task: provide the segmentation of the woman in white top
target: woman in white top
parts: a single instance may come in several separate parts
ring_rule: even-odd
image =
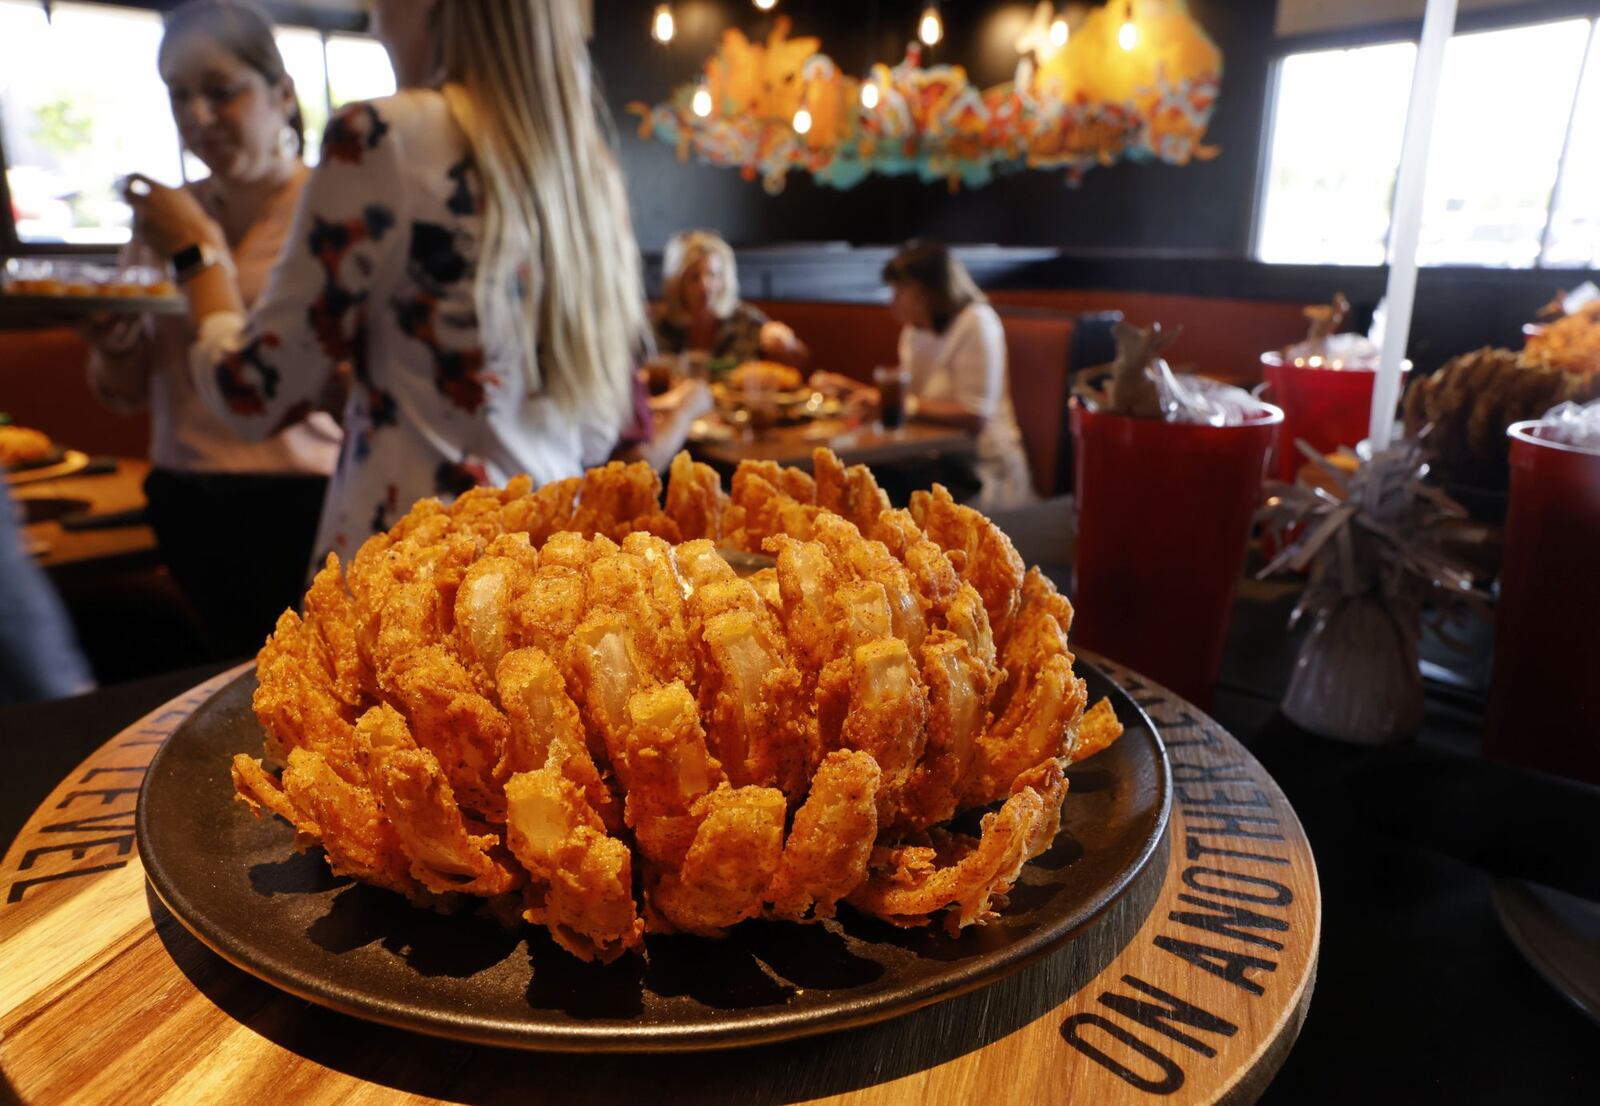
[[[255,651],[281,611],[298,597],[327,485],[341,446],[338,425],[321,411],[257,441],[244,441],[203,404],[189,377],[189,353],[196,333],[186,317],[152,316],[105,316],[83,329],[92,349],[88,375],[97,394],[110,406],[124,411],[149,406],[151,425],[148,513],[169,569],[201,622],[214,655],[233,656]],[[183,191],[216,227],[215,248],[234,270],[242,304],[255,303],[287,235],[308,171],[300,156],[303,139],[300,111],[268,18],[245,4],[199,0],[171,13],[158,51],[158,64],[182,141],[211,171]],[[153,250],[137,230],[122,263],[167,266],[167,253]]]
[[[160,188],[130,200],[171,253],[197,248],[201,256],[183,284],[200,334],[190,362],[200,397],[241,436],[259,440],[313,409],[340,361],[350,361],[354,378],[344,420],[346,438],[318,530],[317,549],[348,559],[368,535],[391,525],[417,500],[529,473],[537,484],[575,474],[609,456],[625,428],[640,422],[631,369],[646,334],[638,254],[616,165],[601,126],[577,4],[522,0],[374,0],[371,28],[389,52],[403,90],[393,97],[347,107],[328,122],[320,164],[309,176],[287,247],[248,318],[231,268],[210,261],[220,230],[188,194]]]
[[[1001,321],[961,263],[940,242],[912,241],[884,266],[882,277],[892,290],[891,314],[902,326],[898,346],[899,367],[909,375],[908,412],[920,420],[958,427],[976,437],[976,456],[968,472],[953,471],[936,474],[960,498],[985,511],[1021,505],[1036,499],[1011,399],[1004,332]],[[856,389],[859,398],[877,406],[876,389]]]

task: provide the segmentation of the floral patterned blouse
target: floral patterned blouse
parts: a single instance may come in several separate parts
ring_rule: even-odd
[[[255,441],[296,423],[315,407],[338,364],[349,362],[354,376],[344,419],[345,439],[325,502],[314,553],[318,561],[330,550],[346,562],[369,534],[388,528],[421,497],[455,495],[477,484],[499,484],[524,471],[538,484],[573,475],[608,458],[626,413],[568,412],[532,389],[518,360],[482,348],[474,304],[474,274],[484,221],[482,192],[465,137],[437,90],[406,90],[390,98],[347,106],[326,127],[320,163],[307,182],[288,242],[248,319],[231,311],[206,317],[191,352],[191,372],[201,397],[238,435]],[[535,270],[524,286],[535,295],[543,276]]]

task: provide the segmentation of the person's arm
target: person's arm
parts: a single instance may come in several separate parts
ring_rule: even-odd
[[[964,320],[958,333],[954,334],[946,363],[952,390],[950,399],[918,399],[914,413],[919,420],[957,427],[971,434],[978,434],[999,409],[1004,378],[1005,353],[1004,334],[997,318],[987,311],[976,311]]]
[[[338,112],[326,127],[321,160],[304,188],[289,237],[251,316],[246,319],[231,266],[209,265],[185,285],[197,331],[189,362],[197,391],[208,406],[241,437],[258,441],[302,420],[320,406],[340,363],[355,359],[362,313],[374,282],[397,265],[404,197],[398,134],[373,105],[358,102]]]
[[[781,322],[769,319],[761,325],[759,333],[759,352],[764,359],[803,369],[809,364],[811,355],[809,348],[796,336],[792,328]]]
[[[77,324],[74,328],[90,347],[87,376],[92,390],[107,407],[120,413],[130,413],[148,403],[153,365],[153,338],[146,316],[98,313]],[[158,263],[150,252],[135,240],[119,251],[118,267]]]

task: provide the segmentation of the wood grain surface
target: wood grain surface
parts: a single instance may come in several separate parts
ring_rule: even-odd
[[[1166,846],[1098,926],[1060,951],[994,986],[873,1027],[738,1051],[635,1057],[515,1053],[421,1037],[340,1015],[290,997],[228,965],[192,937],[149,892],[135,849],[133,819],[141,775],[156,747],[196,706],[235,674],[225,672],[117,734],[69,776],[31,818],[0,866],[0,1067],[13,1095],[27,1103],[263,1102],[686,1103],[1103,1103],[1253,1101],[1291,1048],[1310,1001],[1320,934],[1320,896],[1314,862],[1295,814],[1260,765],[1215,723],[1166,692],[1107,662],[1097,661],[1152,715],[1168,745],[1174,776],[1174,808]]]

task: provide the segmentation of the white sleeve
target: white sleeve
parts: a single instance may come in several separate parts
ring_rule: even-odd
[[[398,263],[404,199],[398,136],[374,103],[355,103],[338,112],[325,128],[321,160],[302,192],[293,225],[264,290],[249,317],[233,312],[217,312],[203,319],[190,354],[191,374],[201,399],[242,438],[258,441],[300,421],[315,409],[337,364],[357,358],[367,297],[376,276]]]
[[[1006,351],[1003,327],[993,311],[980,306],[958,321],[946,357],[946,367],[951,386],[951,399],[970,412],[985,419],[993,417],[999,409],[1004,378]]]

